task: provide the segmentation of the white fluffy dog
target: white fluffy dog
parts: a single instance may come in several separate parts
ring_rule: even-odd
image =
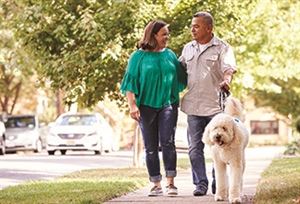
[[[241,203],[242,179],[245,168],[245,147],[247,146],[248,142],[249,133],[243,123],[244,121],[242,105],[238,99],[229,96],[226,101],[224,113],[217,114],[212,119],[205,129],[203,137],[203,141],[210,146],[216,174],[216,188],[215,201],[224,201],[228,197],[230,203]],[[227,165],[229,168],[229,188],[228,190],[227,173]]]

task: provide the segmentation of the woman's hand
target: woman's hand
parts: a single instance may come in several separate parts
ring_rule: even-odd
[[[126,91],[126,95],[127,97],[130,110],[130,114],[131,118],[132,118],[137,121],[141,120],[140,119],[140,113],[139,109],[136,104],[135,95],[134,93],[128,91],[127,93]]]
[[[131,118],[137,121],[141,120],[140,119],[140,112],[137,106],[134,104],[133,107],[130,108],[130,114]]]

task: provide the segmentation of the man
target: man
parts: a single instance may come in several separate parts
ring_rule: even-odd
[[[204,144],[202,140],[203,133],[206,126],[213,116],[221,112],[222,108],[220,102],[220,98],[221,90],[229,91],[230,85],[233,75],[236,71],[236,66],[234,54],[230,46],[213,34],[213,17],[207,12],[199,12],[193,15],[191,29],[193,41],[186,44],[183,49],[182,54],[179,59],[181,63],[186,69],[188,76],[188,90],[182,99],[181,110],[187,114],[188,126],[187,135],[188,133],[189,153],[192,168],[193,182],[196,188],[193,192],[194,196],[201,196],[206,195],[208,187],[208,181],[206,171],[204,153]],[[214,194],[215,187],[213,183],[212,189]]]

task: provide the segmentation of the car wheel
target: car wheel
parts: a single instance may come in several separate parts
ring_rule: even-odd
[[[4,155],[5,153],[5,142],[3,139],[1,142],[2,147],[1,145],[0,151],[0,155]]]
[[[40,139],[39,139],[36,144],[36,149],[33,151],[36,153],[40,153],[42,150],[42,143]]]
[[[60,150],[61,154],[61,155],[65,155],[67,150]]]
[[[101,155],[103,152],[103,146],[101,145],[99,145],[98,149],[99,147],[99,150],[95,150],[95,154],[97,155]],[[101,139],[99,142],[98,140],[98,144],[101,144]]]
[[[54,155],[55,151],[48,151],[49,156],[50,155]]]

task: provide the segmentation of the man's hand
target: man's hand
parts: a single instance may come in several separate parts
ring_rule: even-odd
[[[233,75],[235,72],[235,70],[231,69],[227,69],[229,70],[226,70],[223,77],[223,81],[219,84],[220,88],[221,89],[227,92],[230,90],[230,83],[232,79]]]
[[[225,91],[229,91],[230,89],[230,84],[229,80],[226,79],[219,84],[220,85],[220,89],[224,90]]]

